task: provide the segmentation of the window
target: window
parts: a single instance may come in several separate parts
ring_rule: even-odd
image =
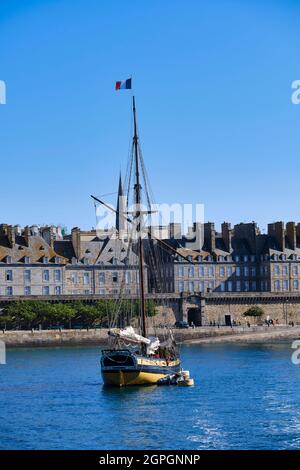
[[[282,268],[282,274],[285,276],[289,275],[288,274],[288,267],[287,265],[283,265]]]
[[[244,291],[247,292],[249,291],[250,286],[249,285],[249,281],[245,281],[244,284]]]
[[[252,287],[251,286],[252,290],[252,291],[256,291],[257,286],[256,281],[252,281],[251,285]]]
[[[73,272],[72,274],[71,272],[71,280],[72,284],[77,284],[78,280],[78,277],[77,272]]]
[[[223,267],[220,267],[220,277],[224,277],[225,275],[225,267],[221,266]]]
[[[241,273],[241,269],[238,265],[236,268],[236,276],[239,277],[240,277]]]
[[[31,281],[31,271],[29,270],[25,270],[24,273],[24,280],[25,284],[26,282],[30,283]]]
[[[90,284],[90,273],[86,272],[87,273],[84,273],[83,277],[83,281],[84,285],[86,285]]]
[[[130,284],[131,280],[131,273],[128,271],[126,271],[125,274],[125,284]]]
[[[5,277],[6,281],[13,281],[13,271],[11,270],[6,270]]]
[[[49,258],[46,256],[44,256],[43,259],[43,264],[48,264],[49,262]]]
[[[47,270],[43,270],[43,281],[44,281],[48,282],[50,278],[50,274],[48,268]],[[47,295],[46,293],[45,295]]]
[[[227,288],[230,293],[232,290],[232,281],[228,281],[227,284]]]
[[[299,266],[295,265],[293,267],[293,274],[294,276],[298,276],[298,267]]]
[[[101,295],[105,295],[106,293],[106,289],[104,288],[100,288],[99,291],[100,296]]]
[[[274,265],[274,275],[280,275],[280,266],[278,265]]]
[[[189,283],[189,292],[194,292],[194,283],[195,282],[191,281]]]
[[[255,262],[256,260],[256,256],[255,255],[251,255],[251,262]]]
[[[178,289],[180,293],[184,292],[184,283],[183,281],[179,281],[178,285]]]
[[[283,289],[284,291],[288,291],[289,289],[289,282],[288,280],[284,280],[283,283]]]
[[[205,268],[204,266],[200,266],[199,269],[199,273],[200,277],[205,277]]]
[[[246,262],[248,262],[248,255],[244,255],[243,257],[243,261]]]
[[[179,277],[183,277],[184,275],[184,268],[181,266],[179,266],[178,271],[178,275]]]
[[[268,267],[266,264],[264,267],[264,275],[267,276],[268,274]]]
[[[213,281],[209,281],[208,286],[208,288],[211,292],[214,288],[214,282]]]
[[[252,267],[251,270],[251,275],[252,277],[256,277],[256,267]]]
[[[30,262],[30,258],[27,256],[25,256],[24,259],[24,264],[29,264]]]
[[[260,275],[263,276],[264,274],[264,266],[260,266]]]
[[[281,285],[280,280],[276,280],[274,283],[274,290],[276,291],[280,291],[281,289]]]
[[[244,276],[247,277],[249,276],[249,269],[246,265],[244,268]]]
[[[188,270],[188,275],[191,279],[191,276],[193,279],[194,275],[194,267],[189,267]]]
[[[58,269],[54,271],[54,276],[55,282],[60,282],[61,280],[61,271]]]
[[[238,262],[240,261],[240,258],[237,254],[235,257],[235,261]]]
[[[12,257],[11,256],[7,256],[6,258],[6,262],[7,264],[11,264],[12,262]]]
[[[293,286],[294,290],[298,290],[299,288],[299,281],[298,280],[294,280],[293,282]]]
[[[84,290],[84,292],[85,295],[90,295],[91,293],[92,292],[88,289]]]
[[[220,284],[220,288],[221,292],[224,292],[225,290],[225,282],[223,282]]]
[[[214,275],[214,268],[215,267],[212,266],[208,267],[208,275],[209,277],[213,277]]]
[[[242,282],[238,281],[236,283],[236,291],[239,292],[241,291],[241,283]]]
[[[56,256],[54,260],[55,262],[55,264],[60,264],[61,262],[61,258],[57,256]]]
[[[61,295],[61,286],[55,286],[55,295]]]
[[[202,281],[200,281],[199,286],[200,292],[204,292],[204,282]]]
[[[233,270],[232,266],[228,266],[230,267],[227,267],[227,274],[228,276],[232,276],[233,272]]]
[[[31,287],[29,286],[25,286],[24,291],[24,295],[31,295]]]
[[[49,286],[43,286],[42,293],[43,291],[43,295],[49,295],[50,291]]]
[[[117,272],[113,272],[112,275],[112,281],[113,283],[117,283],[118,281],[118,274]]]
[[[99,275],[99,283],[100,285],[104,285],[105,283],[105,272],[100,272]]]
[[[6,295],[9,296],[13,295],[13,289],[10,285],[9,287],[6,287]]]

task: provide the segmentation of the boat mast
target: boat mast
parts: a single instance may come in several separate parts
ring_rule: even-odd
[[[134,134],[133,141],[135,164],[135,181],[134,188],[135,210],[136,229],[137,233],[138,243],[139,267],[140,296],[140,308],[141,328],[142,336],[147,337],[146,326],[146,318],[145,297],[144,274],[144,256],[142,240],[141,225],[141,218],[142,214],[141,207],[141,189],[139,171],[138,139],[137,130],[136,119],[136,115],[135,98],[133,95],[133,105],[134,127]]]

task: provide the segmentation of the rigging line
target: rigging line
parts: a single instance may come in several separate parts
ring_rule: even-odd
[[[114,192],[113,192],[101,195],[98,197],[100,198],[108,196],[117,194],[119,192],[116,191]]]
[[[154,239],[160,243],[167,249],[172,251],[177,255],[179,254],[176,249],[163,240],[154,236],[149,228],[146,228],[147,232],[147,234],[149,237]],[[118,211],[110,206],[106,203],[98,198],[92,195],[91,196],[92,198],[99,203],[103,205],[114,212],[114,213],[119,214],[119,211]],[[180,253],[180,257],[184,259],[190,264],[194,265],[195,263],[196,262],[192,261],[185,256],[181,254]],[[124,218],[127,221],[131,224],[135,223],[130,218],[125,216],[126,215],[121,214]]]

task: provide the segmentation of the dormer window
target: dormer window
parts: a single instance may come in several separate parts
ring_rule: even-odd
[[[30,262],[30,257],[26,256],[24,258],[24,264],[29,264]]]
[[[56,256],[55,259],[55,264],[60,264],[61,262],[61,258]]]
[[[43,259],[43,264],[48,264],[49,262],[49,258],[46,256],[44,256]]]
[[[7,264],[11,264],[12,262],[12,257],[11,256],[7,256],[6,258],[6,262]]]
[[[89,263],[89,259],[85,257],[83,261],[85,265],[88,265]]]

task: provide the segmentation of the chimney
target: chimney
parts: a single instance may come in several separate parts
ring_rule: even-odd
[[[7,236],[7,229],[8,225],[6,224],[0,224],[0,235],[5,236]]]
[[[222,237],[223,241],[225,245],[226,249],[227,252],[231,253],[232,249],[232,233],[231,224],[226,222],[224,222],[221,227]]]
[[[29,246],[30,230],[29,226],[26,226],[24,229],[23,235],[25,239],[26,245]]]
[[[11,247],[13,247],[15,244],[15,228],[10,225],[8,225],[7,228],[7,236]]]
[[[180,223],[176,223],[172,222],[173,223],[169,223],[169,238],[172,239],[180,239],[182,238],[181,225]]]
[[[234,226],[234,236],[238,239],[244,239],[248,242],[251,252],[251,253],[255,254],[257,249],[256,243],[257,241],[257,237],[260,233],[260,231],[256,223],[255,222],[252,222],[248,223],[241,223]]]
[[[298,223],[296,227],[296,235],[298,243],[299,246],[300,244],[300,223]]]
[[[209,222],[204,224],[204,234],[205,244],[210,252],[214,252],[216,247],[216,235],[215,230],[214,223]]]
[[[285,249],[285,235],[284,222],[280,221],[282,222],[277,222],[270,224],[268,224],[268,235],[274,237],[276,240],[279,249],[282,253]]]
[[[288,222],[286,225],[286,233],[287,237],[290,247],[290,249],[295,250],[297,245],[296,236],[296,226],[295,222]]]
[[[52,226],[46,226],[41,229],[41,233],[43,238],[52,249],[53,249],[54,245],[54,241],[56,238],[56,227]]]
[[[71,231],[71,237],[73,246],[76,256],[77,259],[81,259],[81,243],[80,232],[80,228],[76,227],[73,227]]]

